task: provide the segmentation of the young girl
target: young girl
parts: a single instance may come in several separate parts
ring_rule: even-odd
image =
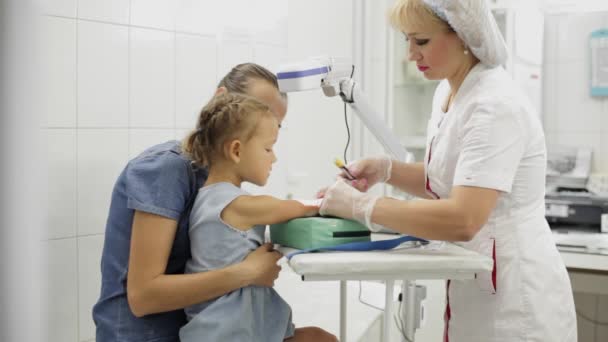
[[[306,205],[297,201],[276,199],[270,196],[252,196],[240,188],[243,181],[261,186],[266,183],[276,158],[273,149],[278,133],[279,123],[267,106],[250,97],[234,94],[223,94],[214,98],[202,109],[196,128],[184,142],[183,150],[198,164],[209,169],[209,174],[205,185],[199,190],[191,212],[189,234],[191,245],[191,256],[186,265],[186,273],[198,273],[225,267],[239,262],[264,242],[265,226],[298,217],[316,215],[319,207]],[[189,323],[180,330],[181,342],[224,341],[316,341],[337,341],[334,336],[318,328],[308,328],[294,329],[289,305],[270,287],[247,286],[217,298],[185,308]]]

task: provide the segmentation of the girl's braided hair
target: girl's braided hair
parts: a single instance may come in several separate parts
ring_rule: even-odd
[[[236,93],[226,93],[215,96],[201,111],[195,130],[190,133],[182,143],[182,151],[196,164],[203,167],[211,166],[212,161],[224,152],[225,143],[233,139],[240,139],[245,142],[253,136],[257,124],[262,117],[274,117],[268,106],[249,96]]]

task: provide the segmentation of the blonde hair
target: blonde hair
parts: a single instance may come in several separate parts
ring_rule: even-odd
[[[454,32],[452,27],[444,20],[440,17],[427,5],[421,0],[397,0],[389,12],[389,21],[394,28],[404,32],[406,27],[412,28],[416,30],[421,29],[425,29],[431,26],[438,26],[448,31]]]
[[[199,116],[195,130],[190,133],[182,143],[182,152],[195,163],[203,167],[210,166],[213,160],[223,153],[225,143],[232,139],[241,139],[246,142],[254,135],[257,124],[262,117],[268,117],[275,118],[268,106],[249,96],[236,93],[224,93],[216,96],[203,108]]]

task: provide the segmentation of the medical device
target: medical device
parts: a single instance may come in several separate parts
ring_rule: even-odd
[[[545,197],[545,216],[552,229],[557,229],[571,231],[576,231],[599,232],[608,233],[608,223],[602,222],[608,220],[608,197],[602,197],[582,189],[558,189],[553,192],[547,193]]]
[[[270,225],[270,238],[272,242],[287,247],[303,250],[330,247],[343,244],[355,242],[367,242],[371,240],[371,233],[369,229],[358,222],[339,218],[327,217],[309,217],[305,218],[297,218],[286,222]]]
[[[360,87],[352,78],[354,67],[347,59],[341,58],[317,57],[307,61],[280,66],[277,76],[280,90],[284,92],[311,90],[321,88],[326,96],[331,97],[339,95],[345,103],[349,104],[364,124],[380,142],[390,155],[397,160],[405,162],[413,162],[413,155],[405,149],[379,116],[373,109],[361,91]]]
[[[345,166],[344,161],[338,158],[335,158],[334,163],[337,167],[344,171],[344,175],[348,180],[352,181],[356,179],[347,167]]]

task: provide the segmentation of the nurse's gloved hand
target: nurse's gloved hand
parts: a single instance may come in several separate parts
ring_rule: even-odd
[[[321,215],[327,215],[356,220],[365,225],[371,230],[375,231],[377,227],[371,223],[371,218],[374,206],[379,196],[361,192],[349,185],[344,180],[339,179],[331,186],[325,190],[323,200],[319,211]]]
[[[352,184],[351,185],[359,190],[364,192],[376,184],[386,182],[390,179],[392,167],[392,160],[387,156],[379,156],[375,157],[371,157],[357,160],[348,164],[347,168],[356,179],[351,181],[348,179],[348,175],[343,171],[339,176]]]

